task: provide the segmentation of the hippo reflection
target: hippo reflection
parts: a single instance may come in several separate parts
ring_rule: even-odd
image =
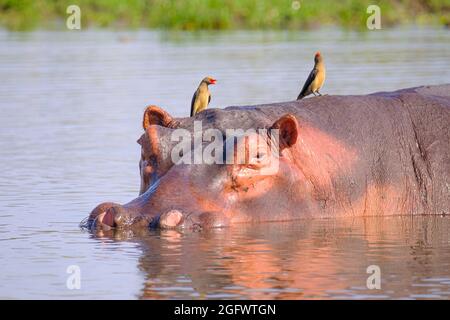
[[[389,93],[379,93],[361,96],[326,96],[291,102],[245,107],[206,110],[191,118],[174,119],[164,110],[155,106],[148,107],[144,114],[143,125],[144,133],[138,140],[142,150],[140,164],[141,185],[139,197],[124,205],[105,203],[96,207],[89,216],[89,226],[103,229],[152,227],[173,228],[200,228],[217,227],[246,222],[285,221],[313,217],[395,215],[439,214],[450,213],[450,85],[406,89]],[[228,129],[276,129],[279,134],[277,143],[271,143],[271,139],[255,130],[235,146],[235,160],[240,148],[257,144],[256,149],[270,152],[257,152],[257,161],[239,161],[231,163],[177,163],[173,161],[173,151],[178,142],[173,140],[174,130],[194,131],[194,121],[201,121],[204,129],[214,128],[225,134]],[[226,154],[228,139],[223,139],[223,149]],[[269,169],[275,162],[277,170],[264,170]],[[202,141],[203,148],[209,141]]]
[[[450,236],[450,218],[437,216],[394,216],[389,217],[354,217],[330,219],[306,219],[299,223],[286,222],[258,224],[244,224],[230,228],[206,229],[202,232],[185,232],[181,230],[125,229],[105,231],[101,230],[94,235],[100,241],[104,241],[103,250],[117,251],[119,242],[132,242],[140,250],[138,266],[141,275],[139,297],[143,299],[222,299],[253,299],[374,298],[400,298],[429,297],[450,299],[450,251],[448,247]],[[381,268],[382,283],[381,290],[368,290],[366,282],[371,273],[367,273],[368,266],[375,264]]]

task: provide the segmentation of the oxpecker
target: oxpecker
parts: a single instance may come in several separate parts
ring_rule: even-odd
[[[316,94],[322,95],[319,91],[323,85],[326,75],[325,66],[322,55],[318,52],[316,52],[314,60],[315,62],[313,70],[310,73],[300,93],[296,99],[299,100],[311,94],[317,95]]]
[[[191,110],[190,115],[191,117],[195,115],[197,113],[202,111],[206,109],[211,100],[211,95],[209,91],[208,86],[211,84],[215,84],[217,80],[210,77],[205,77],[201,82],[198,87],[192,98],[191,105]]]

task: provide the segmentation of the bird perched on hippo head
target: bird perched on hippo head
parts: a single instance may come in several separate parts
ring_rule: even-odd
[[[211,95],[209,91],[209,85],[213,85],[216,83],[216,79],[213,78],[208,76],[203,79],[200,83],[192,98],[191,105],[191,110],[190,115],[191,117],[200,112],[206,109],[209,104],[211,100]]]
[[[314,59],[314,68],[310,73],[300,93],[297,98],[297,101],[311,94],[316,94],[322,95],[319,91],[322,87],[324,83],[326,75],[325,66],[323,59],[323,57],[320,52],[316,52]]]

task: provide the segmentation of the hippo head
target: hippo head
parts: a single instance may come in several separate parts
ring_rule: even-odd
[[[217,125],[217,118],[227,117],[227,110],[209,110],[191,118],[175,120],[166,111],[151,105],[144,113],[143,127],[145,132],[138,140],[142,150],[139,164],[141,179],[140,196],[125,205],[110,203],[101,204],[91,212],[89,220],[92,226],[104,228],[132,228],[145,226],[167,228],[197,228],[226,226],[232,223],[256,221],[287,220],[292,208],[286,204],[299,199],[293,196],[291,186],[298,181],[298,170],[293,169],[295,165],[294,146],[297,141],[299,126],[295,116],[288,114],[283,115],[274,121],[259,123],[252,122],[253,128],[247,122],[242,130],[228,129]],[[300,209],[302,203],[298,203],[296,208]]]

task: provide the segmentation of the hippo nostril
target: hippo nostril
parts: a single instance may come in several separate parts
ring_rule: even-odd
[[[112,213],[108,211],[105,215],[103,219],[103,223],[111,227],[114,227],[114,217]]]
[[[162,228],[173,228],[179,225],[183,218],[183,214],[180,211],[176,210],[171,210],[162,214],[160,217],[159,222],[159,226]]]
[[[131,225],[134,223],[136,217],[129,212],[121,206],[116,206],[110,209],[114,210],[113,211],[114,217],[114,223],[116,227],[126,226]]]
[[[107,210],[102,219],[100,222],[105,225],[107,225],[111,227],[115,227],[115,212],[114,207],[112,207]]]
[[[123,211],[121,206],[115,206],[111,207],[100,217],[99,222],[100,222],[104,225],[111,227],[116,227],[124,224],[125,218],[125,217],[122,211]]]
[[[148,216],[143,215],[138,212],[131,211],[123,206],[116,206],[111,209],[113,213],[114,221],[114,227],[118,228],[133,227],[147,227],[152,223],[153,218]]]

